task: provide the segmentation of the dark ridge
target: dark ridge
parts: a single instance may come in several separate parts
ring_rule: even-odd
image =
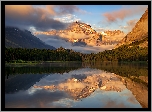
[[[35,36],[33,35],[32,34],[30,31],[26,30],[20,30],[20,29],[15,27],[11,27],[7,26],[6,28],[5,26],[5,47],[20,48],[31,48],[46,49],[56,49],[55,47],[45,44],[45,43]]]

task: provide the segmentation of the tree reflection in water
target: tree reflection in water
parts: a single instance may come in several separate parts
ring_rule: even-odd
[[[76,66],[72,65],[74,66],[68,65],[62,66],[53,65],[55,66],[46,66],[24,67],[14,67],[15,71],[13,74],[11,67],[7,67],[6,70],[5,75],[9,73],[9,78],[5,82],[7,88],[11,88],[10,92],[17,87],[11,85],[17,85],[19,82],[21,86],[19,90],[8,95],[5,89],[6,95],[5,93],[6,99],[5,97],[6,104],[5,102],[6,107],[15,106],[20,98],[15,99],[13,96],[20,93],[19,97],[24,97],[24,95],[31,97],[34,97],[38,92],[43,91],[44,94],[45,91],[53,93],[60,91],[65,94],[64,97],[61,98],[52,102],[41,100],[44,97],[37,97],[41,102],[41,104],[46,105],[42,107],[79,107],[83,106],[84,107],[95,107],[99,108],[106,107],[126,107],[139,108],[141,103],[143,107],[147,107],[149,103],[145,103],[145,101],[140,98],[144,96],[135,95],[134,97],[132,94],[137,94],[129,88],[133,88],[131,80],[132,82],[136,78],[142,80],[140,84],[147,88],[148,83],[145,77],[149,78],[148,77],[148,70],[146,66],[140,66],[132,65],[132,66],[125,64],[117,64],[109,63],[111,64],[104,63],[100,64],[80,63]],[[139,92],[141,86],[137,85],[138,80],[135,85]],[[30,88],[26,88],[22,89],[26,84],[30,84]],[[22,75],[25,81],[28,75],[29,77],[26,82],[20,79]],[[33,102],[26,97],[25,102]],[[62,104],[66,102],[69,103],[69,101],[71,106]],[[35,79],[37,76],[37,79],[30,83],[30,79]],[[12,74],[17,77],[11,79]],[[113,101],[118,105],[111,105]],[[36,105],[32,104],[36,107],[40,107],[40,105]],[[149,90],[144,89],[145,93]],[[12,97],[11,102],[8,98]],[[137,99],[140,102],[140,105],[136,100]],[[148,98],[148,94],[144,95]],[[129,73],[129,76],[125,75]],[[128,90],[129,89],[133,92],[128,91]],[[93,100],[95,104],[93,106]],[[22,104],[28,106],[22,102]],[[103,99],[105,103],[103,104]],[[92,105],[89,103],[92,102]],[[127,83],[125,82],[127,79]]]

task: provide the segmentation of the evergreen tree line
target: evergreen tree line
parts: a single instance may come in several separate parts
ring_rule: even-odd
[[[93,61],[147,61],[148,59],[148,47],[143,47],[145,48],[137,46],[135,46],[123,45],[115,49],[110,50],[106,50],[102,52],[100,52],[96,54],[93,53],[89,54],[85,54],[84,57],[82,57],[83,62],[84,61],[88,61],[92,60]]]
[[[15,62],[34,61],[84,61],[100,61],[98,62],[107,61],[147,61],[148,59],[148,47],[140,47],[136,45],[134,46],[127,45],[123,45],[115,49],[110,50],[106,50],[102,52],[97,53],[85,54],[78,52],[76,52],[70,49],[65,49],[61,47],[55,50],[45,49],[35,49],[17,48],[5,48],[5,62]]]
[[[74,51],[69,49],[65,49],[61,47],[55,50],[45,49],[35,49],[37,48],[32,49],[20,48],[5,48],[5,62],[21,62],[21,63],[25,61],[82,61],[81,58],[81,53],[77,52]]]

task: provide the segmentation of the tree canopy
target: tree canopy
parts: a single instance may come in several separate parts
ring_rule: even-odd
[[[59,48],[55,50],[45,49],[39,49],[33,48],[35,49],[19,48],[6,48],[5,46],[5,62],[15,62],[34,61],[100,61],[98,62],[107,61],[147,61],[148,59],[148,47],[138,47],[137,42],[129,45],[123,45],[115,49],[110,50],[106,50],[102,52],[96,53],[86,54],[74,51],[71,49],[66,49],[62,47]],[[131,45],[133,46],[130,46]]]

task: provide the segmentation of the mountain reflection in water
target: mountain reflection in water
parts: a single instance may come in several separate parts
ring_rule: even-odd
[[[31,87],[27,89],[21,89],[15,92],[6,92],[5,95],[5,107],[7,108],[11,107],[16,108],[63,108],[61,107],[68,108],[142,108],[140,104],[130,90],[128,90],[121,80],[117,76],[116,74],[93,68],[83,67],[85,68],[77,68],[73,70],[67,72],[59,73],[39,74],[40,75],[42,75],[39,80],[37,80],[34,84],[32,83]],[[7,85],[8,83],[13,82],[13,78],[5,81],[5,84],[9,87],[12,85]],[[33,75],[32,78],[36,74],[30,74]],[[14,86],[13,89],[17,89]],[[20,77],[18,77],[19,81]]]

